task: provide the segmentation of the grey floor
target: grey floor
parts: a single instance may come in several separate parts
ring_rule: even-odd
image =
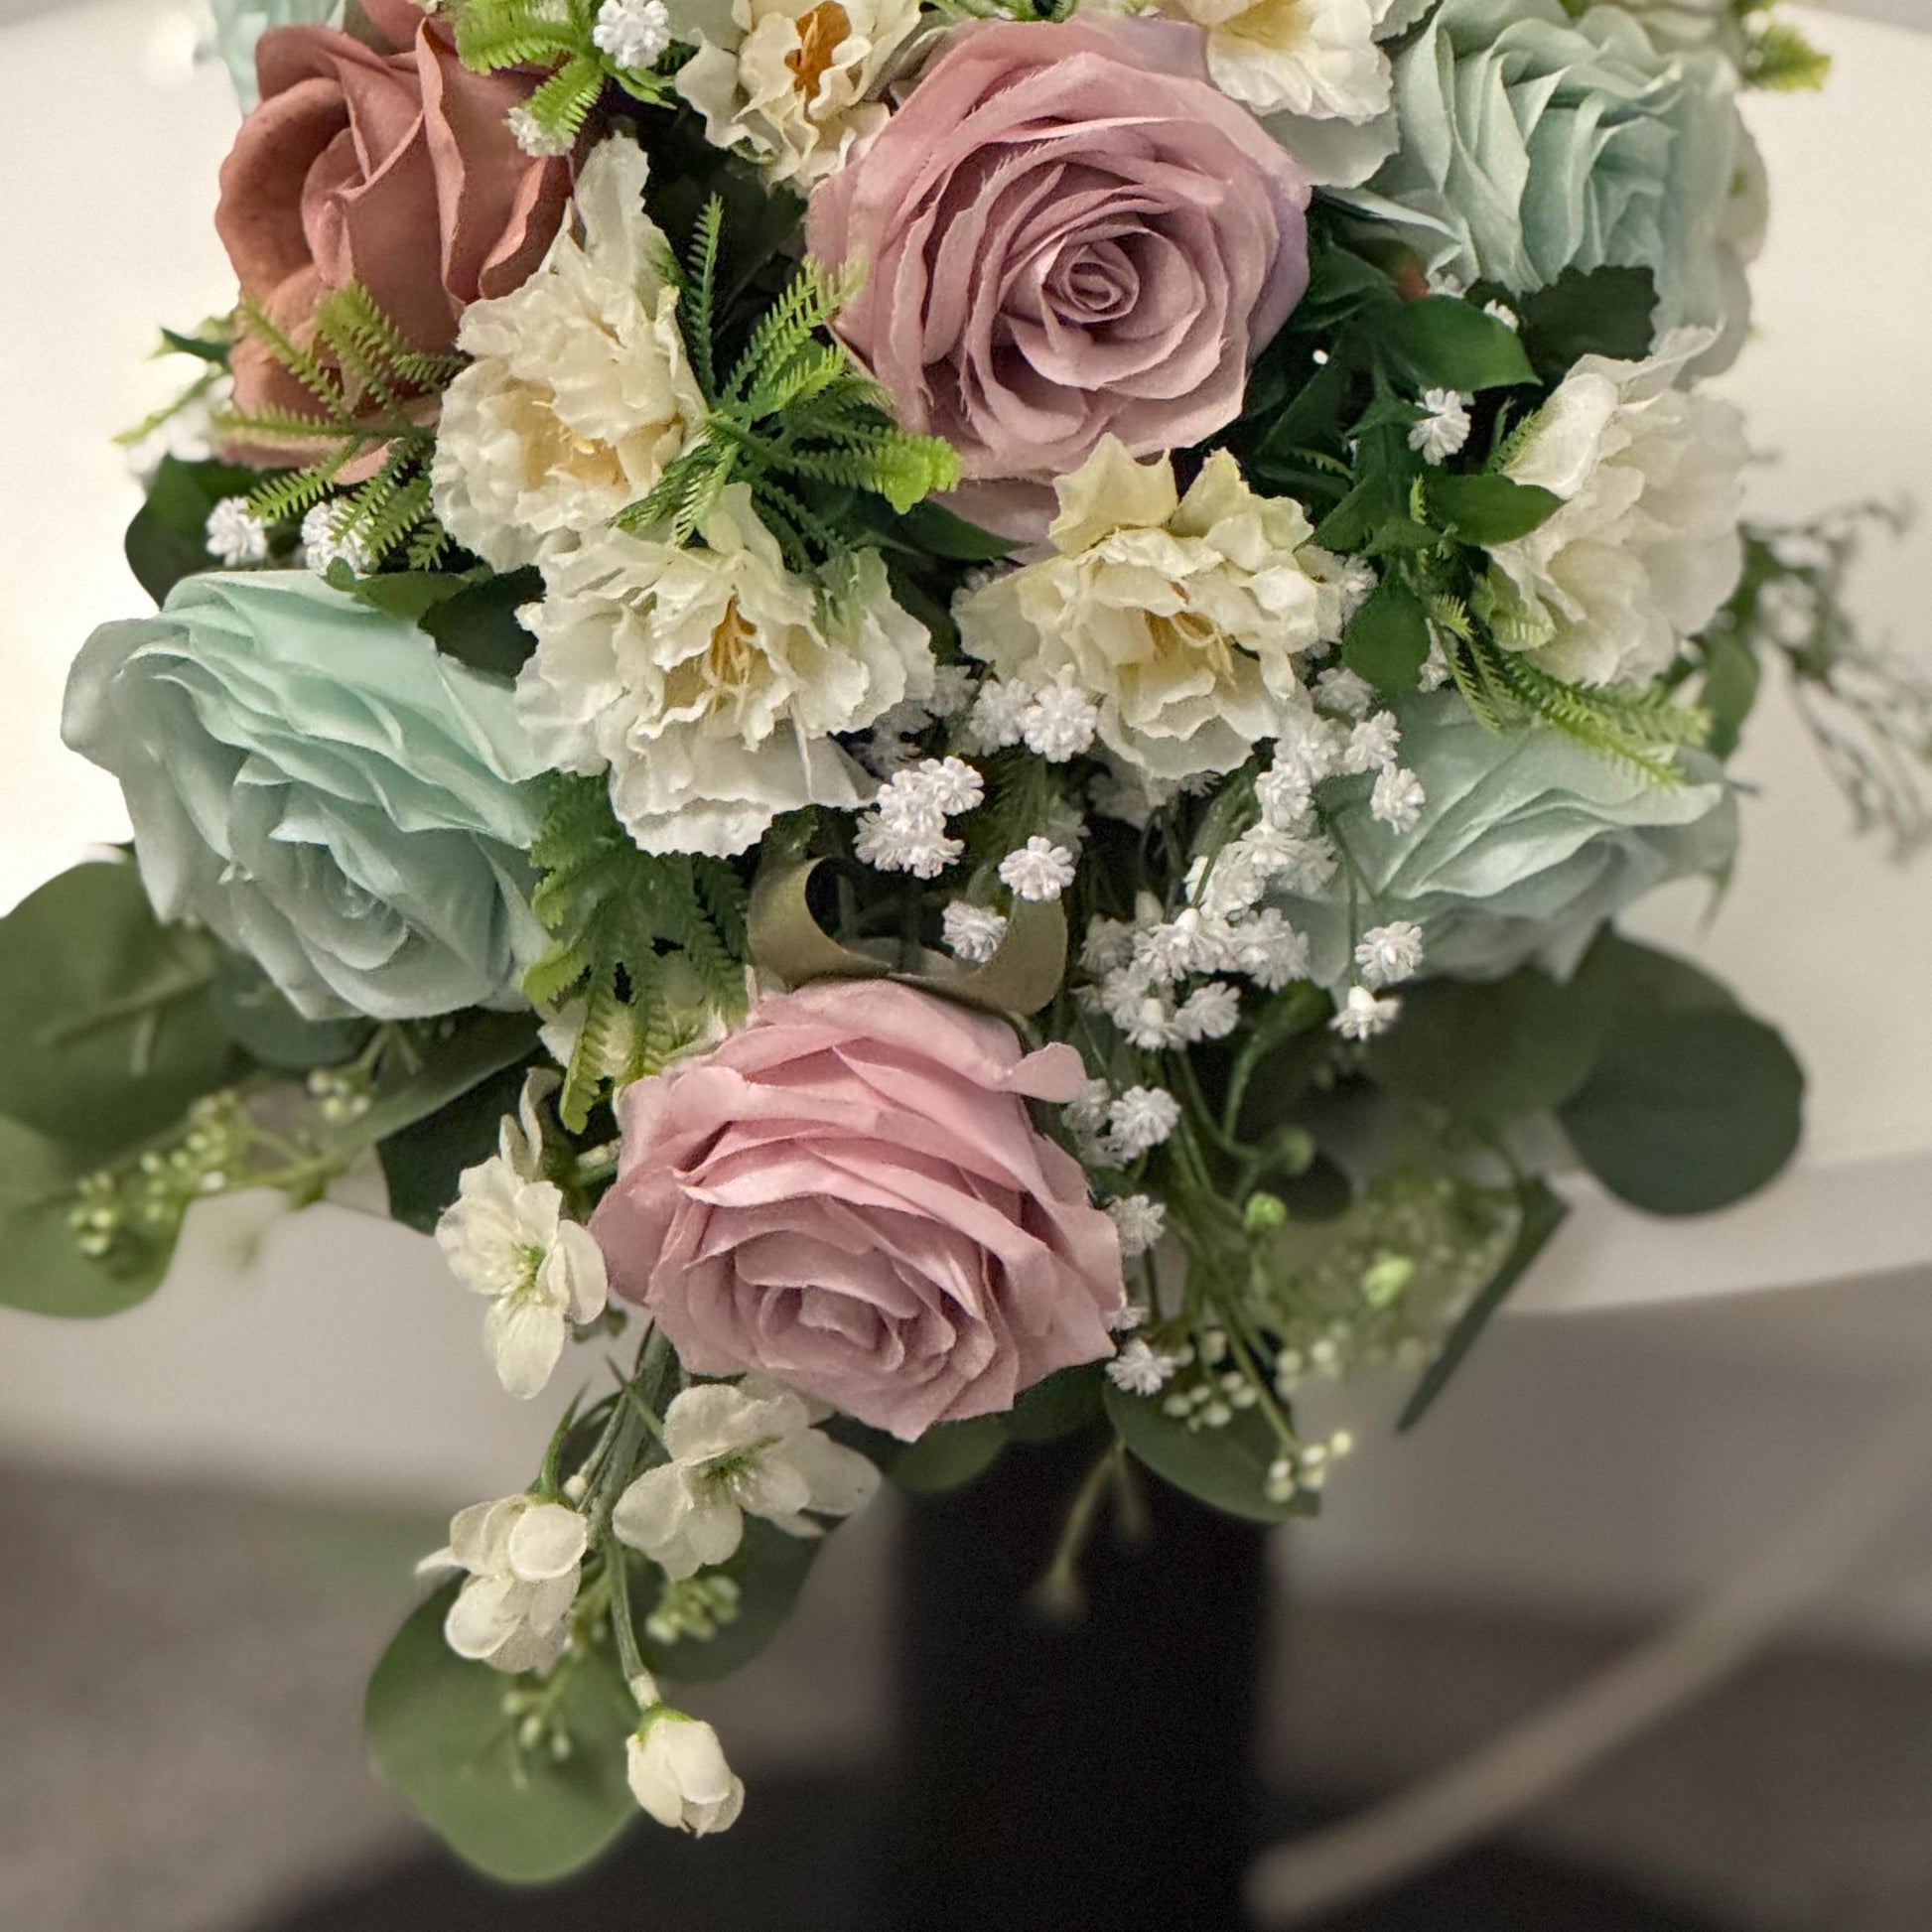
[[[410,1592],[408,1566],[440,1526],[240,1497],[111,1485],[45,1472],[0,1469],[6,1559],[0,1582],[0,1927],[23,1932],[243,1932],[266,1912],[410,1849],[414,1828],[363,1769],[356,1726],[361,1682]],[[1773,1656],[1530,1818],[1524,1836],[1639,1879],[1663,1896],[1774,1932],[1925,1932],[1932,1923],[1932,1664],[1797,1649]],[[1450,1757],[1603,1660],[1631,1631],[1379,1602],[1302,1604],[1285,1627],[1269,1701],[1273,1767],[1306,1783],[1358,1791],[1386,1787]],[[757,1668],[704,1703],[750,1781],[780,1765],[863,1761],[885,1730],[883,1587],[891,1523],[883,1517],[839,1536],[792,1626]]]

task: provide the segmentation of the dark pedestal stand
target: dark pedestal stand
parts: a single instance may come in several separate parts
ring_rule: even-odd
[[[1099,1444],[1080,1440],[1009,1449],[991,1473],[961,1493],[918,1501],[909,1512],[894,1620],[897,1737],[885,1775],[757,1779],[743,1819],[727,1837],[695,1843],[641,1827],[599,1869],[547,1892],[508,1894],[432,1855],[283,1920],[276,1932],[1243,1932],[1240,1879],[1259,1837],[1308,1828],[1315,1808],[1259,1791],[1254,1749],[1267,1587],[1263,1537],[1151,1480],[1142,1484],[1147,1534],[1125,1543],[1104,1519],[1080,1567],[1089,1606],[1076,1622],[1044,1618],[1032,1596]],[[1485,1847],[1384,1898],[1307,1928],[1307,1932],[1716,1932],[1588,1872]]]

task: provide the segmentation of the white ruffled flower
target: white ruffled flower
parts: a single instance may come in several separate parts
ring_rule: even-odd
[[[561,1355],[570,1325],[594,1319],[607,1306],[608,1282],[602,1253],[587,1227],[565,1217],[562,1191],[541,1173],[541,1130],[534,1109],[548,1087],[557,1084],[556,1074],[533,1074],[526,1083],[521,1119],[505,1115],[499,1129],[499,1154],[462,1173],[458,1198],[439,1220],[435,1236],[453,1273],[464,1286],[491,1301],[485,1319],[485,1341],[504,1390],[520,1400],[534,1397],[545,1386]]]
[[[1736,585],[1743,559],[1737,521],[1748,450],[1741,418],[1733,405],[1672,386],[1714,339],[1709,331],[1683,330],[1668,335],[1654,355],[1637,363],[1587,355],[1571,368],[1504,468],[1511,480],[1552,490],[1563,506],[1528,535],[1490,547],[1505,595],[1549,639],[1535,648],[1537,662],[1568,680],[1595,683],[1645,683],[1670,667],[1686,640],[1707,625]]]
[[[471,1572],[445,1617],[446,1640],[456,1655],[511,1673],[546,1670],[565,1650],[568,1638],[566,1620],[577,1593],[581,1562],[588,1543],[588,1523],[577,1511],[563,1504],[521,1494],[468,1507],[452,1519],[450,1545],[418,1567],[423,1572],[452,1567]]]
[[[639,72],[651,70],[672,40],[670,16],[663,0],[603,0],[592,33],[593,44],[620,68]]]
[[[656,1563],[673,1582],[728,1560],[740,1546],[746,1513],[762,1517],[792,1536],[813,1537],[823,1533],[811,1515],[850,1516],[865,1507],[879,1488],[879,1471],[867,1457],[834,1442],[814,1427],[814,1412],[802,1396],[753,1379],[742,1385],[699,1384],[674,1397],[662,1422],[667,1461],[638,1475],[620,1497],[611,1520],[619,1537]]]
[[[832,736],[865,729],[890,707],[930,690],[932,660],[927,630],[893,601],[877,551],[861,553],[851,607],[828,631],[813,584],[787,571],[776,541],[758,519],[745,484],[727,485],[702,528],[703,546],[682,547],[607,530],[546,563],[547,597],[521,615],[539,641],[518,682],[518,713],[549,764],[589,775],[609,770],[612,806],[643,850],[733,856],[757,842],[778,814],[813,803],[852,810],[868,801],[873,782]]]
[[[1360,1041],[1378,1035],[1393,1026],[1400,1012],[1401,1001],[1394,997],[1381,997],[1363,985],[1354,985],[1349,988],[1342,1004],[1329,1023],[1331,1029],[1345,1038]]]
[[[731,1771],[712,1725],[661,1705],[647,1712],[637,1731],[628,1740],[626,1756],[627,1782],[640,1807],[663,1826],[701,1836],[727,1830],[741,1816],[745,1795],[744,1782]]]
[[[993,909],[955,898],[947,904],[942,914],[942,930],[945,943],[955,956],[971,964],[982,964],[993,957],[1005,935],[1008,924],[1007,916]]]
[[[890,112],[879,96],[899,53],[919,23],[919,0],[733,0],[728,11],[720,0],[682,0],[674,23],[678,39],[695,42],[698,52],[677,73],[678,92],[705,117],[707,139],[720,148],[744,146],[759,160],[769,182],[788,184],[800,195],[843,166],[854,145],[882,129]]]
[[[215,504],[207,518],[205,537],[207,552],[227,568],[236,569],[262,564],[268,559],[268,532],[251,513],[247,498],[238,495],[224,498]]]
[[[1095,740],[1099,724],[1099,708],[1063,674],[1058,682],[1045,686],[1031,701],[1021,722],[1021,738],[1029,750],[1049,762],[1062,762],[1087,751]]]
[[[1396,920],[1367,929],[1353,951],[1355,963],[1365,985],[1374,990],[1413,978],[1421,966],[1424,955],[1424,935],[1420,925],[1410,920]]]
[[[1424,391],[1421,400],[1425,415],[1408,430],[1407,445],[1433,467],[1440,465],[1466,445],[1472,427],[1468,408],[1473,398],[1458,391],[1434,388]]]
[[[1212,454],[1184,497],[1178,495],[1170,460],[1141,464],[1110,436],[1078,470],[1056,482],[1060,509],[1050,533],[1056,555],[1021,567],[960,598],[955,608],[966,651],[1035,693],[1064,681],[1098,707],[1097,740],[1123,763],[1169,781],[1235,768],[1261,740],[1299,732],[1310,705],[1296,660],[1324,641],[1324,596],[1298,553],[1311,543],[1311,528],[1297,502],[1255,494],[1225,451]]]
[[[1057,899],[1072,883],[1078,866],[1075,855],[1067,848],[1041,836],[1034,836],[1023,847],[1005,856],[998,869],[999,879],[1022,899],[1038,902]]]
[[[616,512],[648,493],[706,412],[679,330],[667,239],[642,210],[648,162],[634,142],[617,135],[596,148],[584,166],[575,191],[575,226],[561,232],[537,272],[507,296],[474,303],[464,313],[458,344],[473,359],[444,394],[433,477],[436,509],[451,534],[501,572],[531,564],[547,549],[602,529]]]
[[[1145,1339],[1137,1337],[1124,1343],[1106,1368],[1108,1379],[1125,1392],[1146,1397],[1155,1395],[1170,1381],[1180,1365],[1176,1356],[1155,1348]]]

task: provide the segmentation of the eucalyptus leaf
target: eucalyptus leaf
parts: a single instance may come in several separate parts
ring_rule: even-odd
[[[739,1587],[738,1614],[708,1639],[683,1638],[671,1645],[658,1644],[640,1632],[640,1645],[649,1668],[669,1682],[681,1684],[711,1682],[730,1676],[748,1664],[767,1646],[787,1620],[814,1563],[824,1546],[824,1538],[795,1538],[761,1518],[748,1516],[739,1550],[725,1563],[705,1573],[732,1579]],[[650,1609],[648,1587],[631,1589],[640,1618]]]
[[[1516,540],[1536,529],[1561,507],[1562,498],[1544,487],[1517,483],[1499,474],[1448,475],[1432,477],[1426,492],[1431,510],[1459,538],[1472,545],[1485,546]]]
[[[207,547],[207,520],[216,504],[230,496],[248,496],[262,483],[262,472],[217,462],[188,462],[169,455],[157,466],[144,503],[129,525],[124,545],[127,562],[137,580],[159,606],[182,578],[218,567]]]
[[[1006,1444],[1006,1427],[999,1416],[985,1416],[934,1426],[893,1459],[889,1476],[897,1487],[916,1494],[939,1493],[965,1485],[992,1464]]]
[[[497,1149],[501,1119],[517,1109],[525,1077],[523,1067],[513,1064],[493,1074],[437,1110],[384,1139],[376,1149],[387,1184],[391,1217],[423,1233],[433,1233],[444,1211],[456,1200],[463,1171],[489,1158]]]
[[[1391,315],[1383,335],[1390,348],[1420,387],[1439,387],[1470,393],[1533,381],[1536,373],[1516,332],[1484,310],[1455,296],[1436,295],[1409,302]]]
[[[336,1139],[339,1146],[349,1152],[371,1149],[443,1108],[506,1067],[520,1066],[536,1053],[538,1042],[534,1016],[477,1010],[408,1029],[400,1047],[385,1056],[385,1066],[371,1108]]]
[[[499,576],[486,575],[463,585],[453,595],[432,605],[418,620],[419,626],[432,637],[440,650],[479,671],[513,680],[535,647],[535,637],[519,622],[518,612],[543,596],[542,576],[533,568]]]
[[[1267,1495],[1267,1470],[1284,1447],[1258,1407],[1236,1412],[1230,1422],[1219,1428],[1189,1429],[1186,1421],[1167,1415],[1160,1399],[1132,1395],[1108,1383],[1103,1398],[1106,1412],[1124,1445],[1146,1466],[1176,1487],[1222,1511],[1269,1525],[1315,1513],[1318,1505],[1313,1496],[1300,1490],[1284,1502]]]
[[[546,1747],[522,1748],[505,1699],[519,1681],[455,1655],[444,1638],[443,1623],[458,1587],[451,1582],[408,1617],[371,1677],[364,1706],[365,1736],[374,1765],[457,1856],[495,1879],[535,1884],[563,1877],[594,1860],[639,1813],[626,1784],[625,1744],[636,1720],[636,1709],[616,1667],[601,1650],[572,1661],[558,1710],[572,1746],[561,1761]]]
[[[353,1057],[367,1041],[375,1023],[361,1018],[314,1021],[298,1013],[274,982],[251,960],[237,953],[224,952],[216,969],[210,993],[215,1019],[232,1040],[261,1064],[293,1072],[338,1065]]]
[[[1056,1371],[1025,1392],[1004,1420],[1008,1438],[1021,1444],[1054,1441],[1099,1421],[1104,1374],[1100,1363]]]
[[[1415,690],[1431,644],[1427,614],[1418,596],[1396,576],[1385,578],[1350,619],[1342,639],[1343,662],[1390,698]]]

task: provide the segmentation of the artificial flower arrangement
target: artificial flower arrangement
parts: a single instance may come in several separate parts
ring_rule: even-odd
[[[729,1827],[745,1796],[713,1732],[663,1694],[738,1668],[778,1626],[827,1532],[890,1478],[920,1489],[973,1479],[1014,1436],[1091,1431],[1104,1482],[1159,1478],[1263,1524],[1311,1512],[1345,1443],[1297,1424],[1304,1384],[1377,1365],[1415,1376],[1414,1418],[1559,1225],[1566,1168],[1658,1214],[1715,1209],[1770,1179],[1798,1141],[1802,1075],[1780,1038],[1697,968],[1616,934],[1613,914],[1666,880],[1725,873],[1738,830],[1726,765],[1767,662],[1790,668],[1864,812],[1919,830],[1928,707],[1844,625],[1845,531],[1741,532],[1742,424],[1699,385],[1739,348],[1763,196],[1739,88],[1815,80],[1817,57],[1749,0],[1160,0],[1154,5],[910,0],[282,0],[223,12],[221,44],[245,100],[215,218],[241,287],[233,315],[167,340],[199,363],[127,545],[159,613],[97,631],[72,668],[64,735],[125,787],[134,849],[61,876],[0,922],[0,975],[33,1022],[0,1038],[6,1298],[57,1314],[108,1313],[152,1293],[197,1202],[271,1187],[299,1204],[375,1159],[395,1216],[440,1241],[510,1397],[570,1394],[528,1491],[466,1509],[369,1695],[375,1760],[464,1857],[520,1879],[571,1869],[643,1810],[695,1833]]]

